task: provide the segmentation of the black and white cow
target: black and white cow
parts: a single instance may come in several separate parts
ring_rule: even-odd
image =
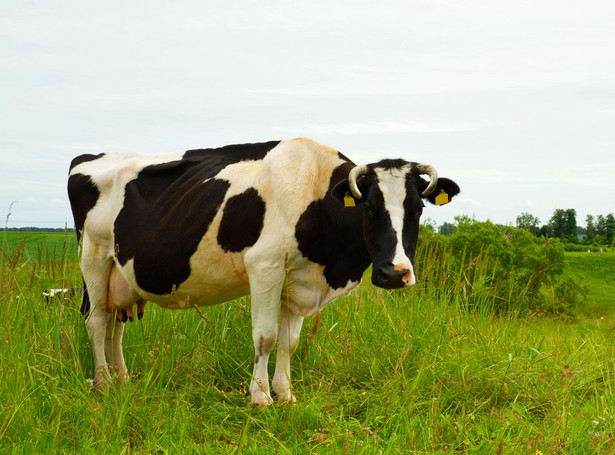
[[[424,198],[433,203],[444,203],[460,192],[456,182],[439,177],[431,166],[399,160],[386,160],[358,167],[339,152],[307,138],[283,141],[238,145],[161,155],[121,154],[80,155],[71,162],[68,191],[78,236],[82,242],[81,269],[86,287],[82,307],[93,351],[96,386],[102,386],[110,377],[108,365],[122,378],[127,376],[122,350],[123,322],[132,317],[135,303],[141,317],[146,300],[167,308],[184,308],[221,303],[250,293],[255,361],[250,388],[253,405],[272,404],[267,367],[269,356],[277,342],[277,361],[272,384],[280,402],[295,401],[290,384],[290,357],[296,346],[304,317],[311,316],[336,297],[347,294],[358,285],[365,270],[373,263],[372,284],[385,288],[400,288],[415,285],[414,259]],[[112,316],[116,311],[124,316],[121,321]]]

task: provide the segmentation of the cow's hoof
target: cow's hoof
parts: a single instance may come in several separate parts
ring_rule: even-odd
[[[110,383],[111,382],[109,378],[99,377],[95,378],[93,382],[93,386],[92,390],[96,392],[103,392],[108,389],[109,389]]]
[[[112,381],[110,373],[106,366],[101,366],[96,368],[95,375],[93,382],[93,390],[101,392],[109,388],[109,386]]]
[[[274,404],[273,403],[273,401],[271,397],[267,394],[262,392],[258,392],[253,395],[251,400],[250,405],[253,408],[260,408]]]
[[[294,395],[292,394],[280,394],[278,398],[278,403],[279,405],[288,404],[293,404],[297,401]]]

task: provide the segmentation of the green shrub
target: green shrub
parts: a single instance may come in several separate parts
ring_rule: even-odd
[[[564,264],[564,245],[557,239],[552,239],[547,243],[544,238],[537,238],[526,230],[508,226],[500,227],[489,221],[482,222],[466,217],[457,217],[458,225],[456,230],[449,238],[422,229],[417,254],[417,266],[419,273],[419,281],[430,287],[435,287],[452,298],[459,299],[465,304],[471,306],[491,307],[497,311],[512,311],[524,313],[548,312],[553,313],[573,313],[583,299],[583,290],[572,279],[562,276]]]

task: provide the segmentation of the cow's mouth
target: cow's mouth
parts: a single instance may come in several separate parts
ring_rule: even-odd
[[[412,275],[410,269],[406,268],[401,268],[398,266],[389,265],[384,267],[379,268],[373,271],[372,276],[372,283],[376,286],[388,289],[396,289],[406,287],[410,285],[411,275]]]

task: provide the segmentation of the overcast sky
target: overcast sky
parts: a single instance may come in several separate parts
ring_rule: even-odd
[[[446,207],[429,207],[424,213],[439,224],[461,214],[513,225],[520,212],[530,212],[546,224],[556,208],[576,208],[578,224],[585,225],[585,215],[615,213],[615,4],[612,0],[422,1],[240,1],[146,2],[30,1],[2,0],[0,9],[0,216],[3,225],[11,201],[15,201],[7,226],[73,227],[66,191],[68,164],[75,155],[113,151],[166,152],[238,143],[306,136],[336,148],[357,163],[364,164],[388,157],[428,163],[459,184],[463,193]]]

